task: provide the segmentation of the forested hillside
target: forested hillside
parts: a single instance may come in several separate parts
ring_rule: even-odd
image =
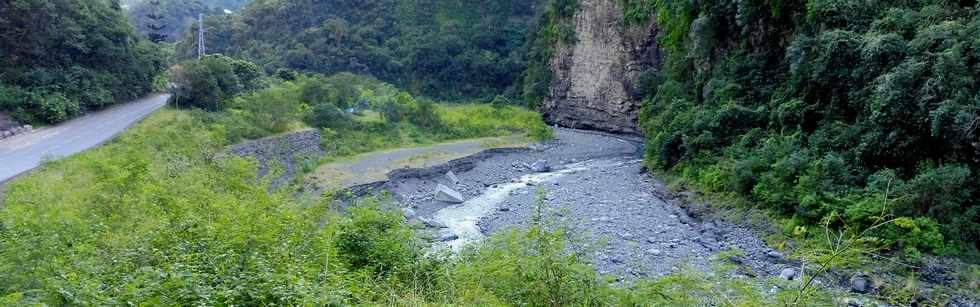
[[[0,98],[0,109],[23,121],[51,123],[67,120],[88,110],[101,108],[119,101],[134,98],[149,92],[152,88],[154,78],[164,67],[163,54],[134,31],[127,22],[117,1],[99,0],[20,0],[0,2]]]
[[[309,1],[258,0],[250,3],[237,15],[210,17],[207,21],[208,38],[207,47],[210,52],[251,59],[270,72],[280,68],[329,74],[345,71],[373,76],[420,94],[442,97],[490,97],[505,92],[524,72],[525,64],[520,51],[534,19],[537,1],[500,0],[475,2],[438,0],[432,1]],[[178,54],[186,59],[196,53],[196,36],[188,31],[181,42]]]
[[[172,42],[178,40],[187,28],[197,20],[199,14],[214,16],[226,14],[226,10],[235,12],[248,0],[160,0],[156,1],[140,0],[132,3],[127,10],[128,18],[138,31],[145,34],[158,33],[165,35],[165,41]],[[160,16],[160,20],[154,20],[153,15]],[[163,26],[160,30],[154,30],[153,27]]]
[[[659,85],[646,103],[643,123],[649,136],[648,157],[652,166],[681,174],[714,191],[735,193],[760,205],[794,217],[801,227],[830,221],[830,225],[868,227],[883,215],[901,218],[877,234],[907,251],[974,252],[980,239],[980,211],[977,175],[980,170],[980,20],[976,1],[889,0],[885,1],[801,0],[769,1],[631,1],[626,1],[626,15],[633,23],[656,17],[661,30],[660,43],[669,52],[668,63],[661,75],[653,76]]]

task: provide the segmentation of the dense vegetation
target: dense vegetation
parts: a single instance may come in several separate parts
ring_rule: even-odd
[[[576,253],[568,254],[563,246],[572,235],[543,215],[529,230],[504,233],[452,260],[427,256],[427,249],[385,200],[365,200],[340,214],[332,199],[306,202],[286,191],[269,194],[268,182],[255,183],[256,164],[236,157],[214,158],[228,142],[223,126],[214,122],[212,112],[169,110],[161,111],[106,146],[63,160],[49,162],[42,170],[11,184],[0,217],[0,299],[0,305],[276,305],[443,304],[466,305],[646,305],[709,304],[723,300],[752,306],[766,301],[755,288],[741,281],[724,282],[724,290],[702,275],[676,274],[658,282],[643,282],[631,289],[609,285]],[[788,297],[780,294],[767,300],[778,301]]]
[[[651,77],[658,80],[658,88],[646,103],[643,122],[649,137],[650,165],[680,174],[714,191],[735,193],[759,205],[791,216],[804,225],[830,219],[832,225],[866,227],[881,215],[883,199],[887,212],[899,220],[877,234],[913,254],[918,250],[975,254],[980,238],[980,191],[976,177],[980,170],[980,29],[980,20],[975,1],[894,0],[890,1],[793,0],[781,1],[626,1],[626,17],[633,22],[641,22],[654,15],[663,31],[659,42],[670,54],[663,74]]]
[[[239,14],[209,17],[205,26],[209,32],[207,47],[212,52],[251,59],[270,72],[283,68],[326,74],[345,72],[369,75],[394,84],[413,93],[445,98],[492,97],[510,88],[523,73],[525,65],[521,50],[527,32],[534,18],[536,1],[499,0],[489,1],[400,1],[384,0],[362,1],[299,1],[259,0],[248,3]],[[180,55],[191,58],[196,52],[196,37],[188,31],[181,42]]]
[[[199,14],[204,14],[210,16],[218,16],[226,14],[225,10],[236,11],[247,1],[243,0],[158,0],[156,6],[151,0],[138,0],[129,5],[127,13],[129,19],[139,32],[148,34],[157,32],[150,28],[157,22],[150,16],[155,14],[163,17],[160,23],[164,28],[158,32],[163,34],[169,42],[177,41],[188,28],[192,24],[197,20]]]
[[[91,109],[95,109],[145,94],[153,89],[154,79],[164,67],[164,54],[137,34],[127,22],[117,2],[104,0],[19,0],[5,1],[0,6],[0,55],[0,110],[26,122],[54,123],[69,119]]]
[[[176,86],[172,102],[176,107],[189,107],[211,111],[223,111],[208,116],[218,124],[229,142],[236,142],[289,131],[305,126],[323,129],[325,142],[333,157],[381,149],[422,144],[454,139],[509,135],[520,132],[536,140],[551,138],[551,130],[543,123],[540,114],[518,107],[508,105],[464,104],[445,105],[426,98],[416,97],[391,85],[373,78],[347,73],[342,73],[327,77],[320,75],[307,75],[281,70],[275,76],[266,76],[251,62],[220,55],[210,55],[198,60],[187,61],[171,69],[171,79]]]

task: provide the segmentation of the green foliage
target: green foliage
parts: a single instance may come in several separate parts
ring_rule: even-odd
[[[415,264],[422,255],[420,245],[411,229],[407,228],[403,222],[403,216],[397,211],[387,211],[381,210],[378,204],[369,202],[358,207],[348,208],[350,217],[341,222],[338,228],[334,245],[346,263],[350,264],[353,269],[365,269],[375,274],[389,274],[396,271],[405,270]]]
[[[49,162],[42,169],[10,184],[0,216],[0,305],[112,305],[122,303],[141,305],[501,305],[563,306],[568,305],[674,305],[720,297],[744,304],[774,303],[761,295],[770,287],[754,289],[742,281],[723,282],[679,272],[657,282],[642,281],[635,287],[620,287],[602,279],[580,253],[570,253],[567,247],[574,236],[545,215],[543,197],[538,197],[538,214],[527,230],[510,230],[464,250],[458,257],[447,259],[428,251],[404,222],[401,211],[387,211],[394,206],[386,200],[366,199],[345,207],[346,214],[333,213],[336,203],[329,199],[311,201],[299,200],[288,190],[269,193],[269,182],[255,179],[256,163],[221,154],[229,127],[215,122],[233,110],[219,112],[164,110],[153,115],[109,144],[67,159]],[[530,111],[475,105],[439,109],[444,118],[457,120],[486,112],[513,112],[500,115],[528,121]],[[287,83],[294,90],[300,86]]]
[[[318,226],[324,212],[322,208],[295,206],[288,195],[270,195],[263,185],[254,183],[255,165],[237,158],[212,159],[217,144],[201,122],[184,113],[163,111],[124,135],[119,141],[66,160],[48,163],[42,171],[14,183],[6,195],[5,207],[0,213],[0,246],[0,275],[5,282],[0,287],[0,295],[19,295],[21,304],[34,302],[53,305],[103,305],[123,301],[170,305],[197,303],[206,304],[287,303],[301,298],[316,302],[328,298],[322,291],[331,271],[329,243],[331,229]]]
[[[487,97],[503,92],[516,83],[525,66],[520,56],[525,34],[533,20],[536,1],[514,0],[495,0],[476,3],[445,0],[422,2],[386,0],[361,1],[355,4],[342,1],[304,1],[289,3],[277,0],[250,1],[238,14],[207,17],[209,51],[253,60],[269,72],[282,68],[328,75],[346,72],[368,75],[392,83],[415,94],[448,99]],[[196,54],[196,33],[187,30],[179,43],[179,56],[189,58]]]
[[[575,42],[575,26],[573,18],[578,6],[577,0],[549,0],[542,4],[546,8],[536,19],[536,24],[530,30],[530,34],[522,49],[524,60],[527,66],[518,84],[521,97],[529,107],[535,108],[541,105],[550,90],[552,80],[551,61],[556,48],[560,45]]]
[[[152,91],[154,77],[160,73],[164,65],[164,53],[147,41],[138,37],[123,16],[120,8],[109,1],[70,0],[62,1],[36,0],[20,0],[6,3],[0,8],[0,70],[0,111],[7,112],[25,122],[55,123],[69,119],[86,111],[105,107],[116,102],[135,98]]]
[[[350,128],[352,122],[352,118],[342,110],[336,106],[331,104],[317,104],[312,107],[307,115],[304,119],[307,123],[313,126],[318,127],[334,129],[341,129]]]
[[[183,33],[196,23],[199,14],[204,14],[208,16],[216,16],[225,15],[224,9],[235,11],[247,2],[247,0],[156,0],[160,5],[153,5],[152,0],[137,0],[132,2],[126,11],[129,20],[139,32],[149,35],[156,33],[163,34],[166,42],[173,42],[179,39]],[[156,14],[162,17],[157,25],[153,25],[158,22],[148,16]],[[152,26],[164,26],[160,31],[153,31]]]
[[[652,85],[640,119],[649,136],[648,157],[652,166],[678,173],[682,170],[715,191],[733,191],[758,205],[814,223],[830,215],[847,213],[854,222],[867,226],[879,211],[870,209],[883,194],[891,198],[888,212],[914,221],[922,232],[886,232],[879,234],[900,246],[958,253],[975,253],[980,238],[975,174],[980,170],[980,129],[978,66],[980,62],[980,47],[975,39],[980,31],[980,15],[965,3],[938,1],[840,1],[836,0],[728,2],[724,1],[629,1],[623,1],[627,19],[639,23],[654,15],[661,30],[659,43],[670,52],[663,72]]]
[[[220,110],[226,107],[224,102],[244,92],[253,91],[262,87],[261,79],[263,75],[254,63],[243,60],[237,60],[221,55],[208,55],[199,60],[187,61],[172,71],[171,79],[176,85],[172,99],[180,106],[189,106],[214,111]]]

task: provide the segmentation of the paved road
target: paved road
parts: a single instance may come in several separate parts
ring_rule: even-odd
[[[39,166],[44,157],[66,157],[102,144],[132,125],[165,105],[169,95],[155,95],[84,116],[59,125],[40,129],[8,139],[0,141],[0,183]]]

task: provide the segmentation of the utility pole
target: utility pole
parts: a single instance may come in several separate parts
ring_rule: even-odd
[[[204,26],[204,13],[199,14],[198,27],[198,59],[200,59],[206,54],[204,34],[205,33]]]

